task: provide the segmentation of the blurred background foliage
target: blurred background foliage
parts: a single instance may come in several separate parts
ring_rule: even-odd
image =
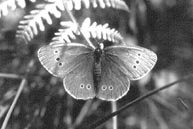
[[[37,50],[42,46],[49,43],[49,42],[59,27],[59,23],[61,19],[68,19],[65,13],[60,19],[53,18],[54,22],[51,26],[46,24],[46,31],[40,33],[27,45],[21,42],[16,41],[15,36],[16,29],[19,22],[25,14],[28,14],[30,10],[34,9],[34,5],[27,3],[27,8],[23,9],[18,8],[14,11],[10,11],[8,15],[0,18],[0,73],[8,73],[20,75],[24,74],[27,68],[27,64],[31,59],[35,62],[27,78],[27,83],[21,95],[8,124],[7,129],[77,129],[93,122],[111,112],[111,103],[96,99],[85,101],[75,100],[65,92],[61,79],[56,78],[49,74],[40,64],[37,57]],[[119,30],[123,36],[128,45],[133,44],[145,47],[151,49],[157,53],[158,57],[158,61],[153,71],[141,80],[137,81],[131,83],[131,88],[128,94],[117,102],[118,108],[153,89],[163,86],[179,79],[184,76],[193,73],[193,0],[125,0],[131,10],[129,15],[123,11],[112,9],[83,9],[80,11],[73,11],[77,20],[82,21],[86,16],[90,16],[94,20],[102,24],[108,22],[110,26]],[[118,129],[193,129],[193,83],[190,79],[188,82],[180,83],[157,94],[152,96],[144,101],[137,104],[128,109],[124,112],[118,115]],[[20,83],[19,79],[0,78],[0,125],[2,124],[8,109],[14,98]],[[112,121],[110,120],[100,127],[102,129],[112,129]]]

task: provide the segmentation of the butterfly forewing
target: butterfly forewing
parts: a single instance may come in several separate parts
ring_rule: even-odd
[[[113,59],[114,64],[124,73],[128,76],[130,80],[137,80],[145,76],[154,66],[157,60],[157,57],[155,53],[154,52],[142,47],[134,46],[130,47],[126,46],[112,46],[105,49],[105,54],[109,56]]]
[[[66,74],[73,70],[74,68],[78,66],[81,61],[85,59],[85,55],[89,54],[92,51],[89,49],[84,45],[76,43],[66,44],[60,43],[56,43],[58,44],[47,45],[40,48],[38,52],[38,57],[41,63],[47,70],[49,72],[55,76],[63,78]]]
[[[97,88],[97,94],[96,96],[100,99],[110,101],[115,101],[119,99],[125,95],[129,90],[130,86],[130,82],[128,77],[114,64],[113,58],[107,55],[108,56],[103,56],[101,60],[101,80]]]

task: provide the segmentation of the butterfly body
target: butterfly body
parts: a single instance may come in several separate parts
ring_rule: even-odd
[[[156,54],[149,50],[141,47],[113,46],[106,47],[104,48],[100,45],[94,49],[82,44],[76,43],[65,44],[61,43],[61,44],[57,43],[57,44],[48,45],[43,47],[39,49],[38,54],[39,59],[42,65],[53,75],[58,77],[63,78],[64,87],[69,94],[75,98],[84,100],[89,99],[96,97],[103,100],[111,101],[115,101],[119,99],[125,95],[129,91],[130,85],[130,80],[136,80],[141,78],[147,74],[151,70],[155,64],[157,60]]]
[[[102,50],[101,49],[99,46],[94,50],[94,55],[95,63],[99,64],[101,59],[101,57],[104,51]]]

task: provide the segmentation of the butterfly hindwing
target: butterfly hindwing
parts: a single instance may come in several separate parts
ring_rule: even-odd
[[[101,60],[101,79],[97,88],[97,95],[96,93],[97,98],[104,100],[111,101],[115,101],[119,99],[125,95],[129,90],[130,86],[130,82],[128,77],[121,71],[120,70],[114,63],[112,58],[111,57],[107,55],[108,56],[103,56]]]
[[[90,55],[86,56],[84,60],[80,63],[79,64],[75,69],[66,75],[63,81],[64,87],[69,94],[73,97],[77,99],[82,99],[84,100],[89,99],[95,97],[95,90],[93,82],[93,72],[92,74],[93,68],[93,63],[94,59],[93,56],[88,56]]]
[[[67,73],[71,71],[85,58],[84,55],[86,55],[92,51],[89,49],[84,45],[76,43],[66,44],[60,43],[56,43],[58,44],[53,44],[44,46],[39,49],[38,52],[38,57],[41,63],[45,68],[49,72],[54,76],[63,78]]]
[[[110,58],[113,58],[114,65],[115,63],[118,68],[128,76],[130,80],[136,80],[140,79],[146,75],[147,73],[151,71],[151,70],[154,66],[157,60],[157,57],[155,53],[145,48],[136,46],[130,46],[132,47],[124,46],[112,46],[105,49],[105,54],[112,57]]]

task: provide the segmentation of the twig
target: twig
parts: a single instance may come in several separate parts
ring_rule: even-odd
[[[29,123],[22,129],[30,129],[33,124],[35,124],[35,121],[37,117],[40,113],[39,114],[40,110],[41,109],[38,109],[34,111],[32,118],[30,122],[31,123]]]
[[[117,116],[114,116],[113,119],[113,129],[117,129],[118,127],[117,120]],[[118,111],[117,110],[117,105],[116,101],[112,101],[114,102],[111,102],[112,108],[112,112]]]
[[[167,101],[167,100],[160,98],[160,96],[156,96],[152,99],[154,100],[160,104],[161,105],[165,105],[163,106],[172,112],[176,114],[179,112],[176,107],[176,106]]]
[[[179,80],[164,86],[157,89],[153,90],[146,94],[130,102],[124,106],[122,107],[118,110],[110,114],[105,116],[101,119],[90,125],[86,127],[83,128],[85,129],[94,129],[101,125],[114,116],[115,116],[122,112],[128,108],[141,101],[159,92],[172,86],[178,83],[186,81],[191,78],[193,77],[193,74],[190,74]]]
[[[26,83],[26,79],[25,78],[23,79],[22,80],[20,84],[19,88],[15,97],[8,111],[8,113],[7,113],[5,118],[1,127],[1,129],[5,129],[9,120],[10,117],[14,109],[20,95]]]
[[[70,12],[66,6],[66,4],[64,1],[65,8],[72,21],[77,25],[79,31],[84,38],[86,40],[90,47],[93,47],[91,48],[95,49],[95,47],[91,42],[81,30],[80,26],[73,15],[71,11]]]
[[[101,105],[102,101],[98,100],[96,102],[95,100],[92,104],[92,105],[87,113],[87,116],[91,115],[91,114],[97,110],[100,105]]]
[[[4,73],[0,73],[0,77],[3,78],[16,79],[22,79],[22,77],[16,74],[12,74]]]
[[[162,117],[160,112],[157,108],[156,105],[151,101],[153,100],[147,101],[148,104],[150,109],[152,112],[153,117],[156,121],[157,120],[158,125],[159,129],[169,129],[169,128],[166,123],[166,122]]]
[[[27,69],[26,67],[26,72],[20,84],[19,89],[18,89],[15,97],[8,111],[8,113],[7,113],[5,118],[1,127],[1,129],[5,129],[12,113],[18,100],[19,96],[20,96],[23,89],[27,81],[26,79],[29,72],[34,63],[34,62],[32,59],[29,63]]]
[[[72,126],[75,128],[76,127],[82,122],[87,115],[88,111],[90,108],[92,104],[92,100],[88,100],[84,105],[81,110],[75,121]]]
[[[184,101],[181,97],[178,97],[178,100],[183,106],[186,110],[189,110],[189,107]]]
[[[74,129],[72,126],[72,116],[71,115],[73,107],[74,101],[72,101],[72,97],[68,95],[67,98],[67,108],[66,115],[63,120],[64,120],[64,123],[66,123],[68,129]]]

